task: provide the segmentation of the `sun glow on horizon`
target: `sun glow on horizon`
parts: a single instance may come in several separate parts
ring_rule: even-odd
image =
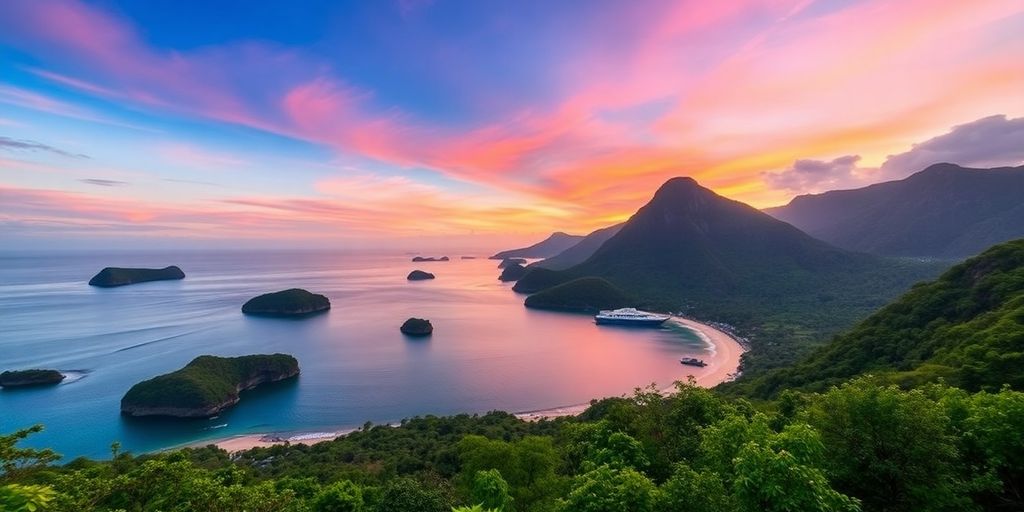
[[[516,243],[553,231],[585,233],[627,219],[668,177],[691,176],[722,195],[760,207],[776,206],[799,194],[902,178],[940,160],[978,167],[1021,163],[1024,134],[1024,3],[1014,0],[976,2],[767,0],[520,3],[487,6],[469,1],[437,1],[408,10],[400,2],[277,4],[255,12],[228,12],[209,5],[183,5],[172,13],[148,3],[14,0],[0,3],[0,47],[5,55],[0,95],[0,235],[20,246],[113,242],[123,245],[253,243],[260,240],[314,247],[402,244]]]

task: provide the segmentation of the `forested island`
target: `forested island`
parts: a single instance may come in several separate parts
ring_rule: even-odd
[[[31,369],[27,370],[3,371],[0,375],[0,387],[7,388],[28,387],[50,385],[58,384],[64,380],[65,376],[59,371],[50,369]]]
[[[286,290],[260,295],[249,300],[242,307],[242,313],[250,315],[263,316],[296,317],[305,316],[325,311],[330,309],[330,301],[326,296],[312,293],[303,289],[294,288]]]
[[[106,267],[89,280],[89,285],[99,287],[114,287],[153,281],[168,280],[180,280],[186,278],[184,273],[178,266],[169,266],[161,269]]]
[[[121,413],[130,416],[210,417],[238,403],[242,391],[252,389],[262,384],[279,381],[297,376],[299,372],[298,361],[292,356],[284,354],[236,356],[235,357],[199,356],[179,370],[135,384],[121,399]]]

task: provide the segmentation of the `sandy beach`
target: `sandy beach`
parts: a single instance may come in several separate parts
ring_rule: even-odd
[[[696,332],[712,349],[712,355],[704,360],[709,364],[702,368],[681,365],[679,380],[685,380],[690,376],[694,377],[698,385],[705,387],[711,387],[731,379],[737,370],[744,348],[734,337],[712,326],[682,317],[673,317],[670,321],[686,326]],[[357,427],[328,432],[300,433],[291,435],[259,434],[243,435],[220,439],[203,441],[187,445],[193,447],[200,447],[212,444],[229,452],[235,452],[287,443],[294,444],[314,444],[335,439],[357,430]],[[514,413],[518,418],[528,421],[578,415],[589,407],[589,402],[539,410]],[[674,386],[668,386],[662,391],[668,393],[674,390]]]

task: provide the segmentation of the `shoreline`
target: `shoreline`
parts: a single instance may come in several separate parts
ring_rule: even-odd
[[[671,320],[693,331],[711,347],[711,361],[704,368],[684,367],[685,371],[680,380],[693,376],[699,386],[709,388],[734,378],[740,362],[740,357],[746,350],[741,342],[734,336],[713,326],[684,317],[673,316]],[[310,445],[333,440],[361,429],[363,427],[350,427],[333,431],[317,432],[295,432],[291,434],[260,433],[235,435],[230,437],[193,442],[168,449],[176,449],[185,447],[198,448],[214,445],[229,452],[234,453],[260,447],[267,447],[283,444],[305,444]],[[590,401],[583,403],[511,413],[523,421],[534,421],[579,415],[590,406]],[[661,390],[664,395],[674,390],[674,386],[669,386]]]

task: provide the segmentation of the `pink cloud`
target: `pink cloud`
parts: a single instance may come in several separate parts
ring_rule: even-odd
[[[1024,86],[1024,69],[1019,66],[1020,39],[997,46],[987,39],[987,29],[1024,10],[1018,0],[972,3],[869,0],[814,15],[807,0],[688,1],[665,4],[625,3],[578,28],[579,48],[558,71],[557,97],[545,109],[524,105],[517,114],[456,129],[431,125],[334,75],[329,67],[294,50],[261,43],[239,43],[185,52],[153,50],[129,23],[76,1],[38,2],[15,0],[0,4],[0,16],[23,20],[0,38],[12,45],[59,58],[66,71],[37,70],[41,77],[93,94],[129,100],[152,107],[235,123],[318,143],[402,167],[425,166],[455,177],[578,206],[582,218],[609,207],[622,208],[669,176],[687,173],[737,193],[740,198],[762,204],[776,202],[784,190],[755,190],[765,169],[777,169],[807,155],[861,153],[860,144],[875,144],[874,151],[898,145],[926,130],[992,114],[991,108],[1024,109],[1008,101]],[[654,102],[668,105],[652,119],[614,119],[606,114],[639,109]]]

